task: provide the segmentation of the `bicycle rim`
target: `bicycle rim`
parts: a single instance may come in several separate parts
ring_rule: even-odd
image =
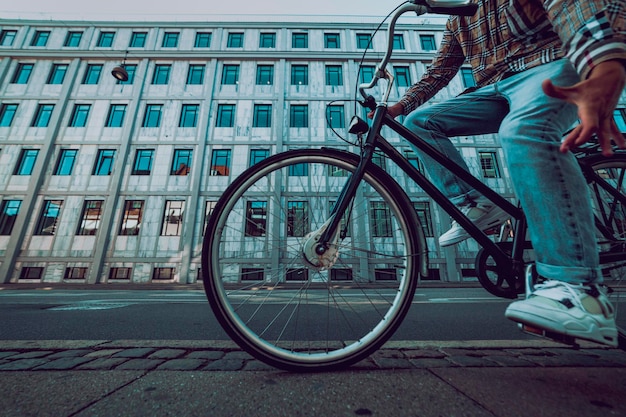
[[[624,279],[626,275],[626,154],[618,154],[608,158],[595,155],[588,159],[588,163],[597,176],[588,182],[598,233],[598,242],[600,250],[600,259],[604,281],[609,290],[609,297],[616,311],[618,324],[620,349],[626,349],[626,320],[622,319],[620,313],[620,305],[625,302],[626,288],[626,283]]]
[[[400,187],[382,169],[370,167],[356,193],[350,214],[344,217],[348,234],[337,242],[338,254],[329,270],[313,267],[302,257],[302,247],[308,233],[322,227],[358,160],[351,154],[325,149],[292,151],[273,156],[247,170],[227,189],[214,210],[206,230],[202,262],[205,291],[216,316],[230,337],[254,357],[279,368],[298,371],[332,369],[348,365],[364,358],[384,343],[400,324],[412,302],[419,270],[420,238],[411,228],[419,228],[419,221],[413,208]]]

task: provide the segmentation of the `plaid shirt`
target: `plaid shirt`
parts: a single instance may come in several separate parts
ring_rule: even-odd
[[[427,101],[449,83],[466,60],[470,65],[478,88],[493,83],[512,73],[520,72],[565,57],[569,59],[584,80],[595,65],[607,60],[618,59],[626,62],[626,8],[624,0],[476,0],[479,5],[478,11],[472,17],[451,16],[448,20],[441,45],[431,65],[419,82],[409,88],[400,101],[404,107],[405,115]]]

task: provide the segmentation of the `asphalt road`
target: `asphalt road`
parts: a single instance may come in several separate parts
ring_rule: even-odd
[[[0,292],[0,340],[117,340],[121,339],[162,340],[229,340],[216,320],[201,290],[170,290],[166,291],[150,290],[119,291],[113,290],[9,290]],[[511,340],[533,338],[518,331],[515,324],[504,318],[504,311],[510,301],[494,297],[479,288],[433,289],[418,288],[413,304],[407,317],[392,339],[399,340]]]

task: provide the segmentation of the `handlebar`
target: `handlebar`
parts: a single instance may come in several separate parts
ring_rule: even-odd
[[[377,67],[372,80],[368,83],[360,84],[358,88],[361,95],[365,100],[364,105],[373,110],[375,106],[375,103],[365,90],[375,87],[380,79],[385,79],[389,81],[387,89],[383,97],[383,102],[387,102],[394,79],[393,75],[386,69],[391,57],[393,50],[393,43],[395,28],[398,19],[404,14],[410,12],[414,12],[419,16],[427,13],[471,16],[476,12],[478,5],[470,2],[470,0],[409,0],[407,3],[399,7],[392,15],[388,28],[388,40],[387,51]]]

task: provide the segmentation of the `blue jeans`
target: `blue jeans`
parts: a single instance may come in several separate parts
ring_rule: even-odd
[[[496,83],[432,106],[420,108],[408,115],[404,123],[407,128],[467,169],[462,157],[449,138],[453,136],[498,133],[516,193],[527,217],[531,241],[535,250],[537,272],[544,277],[572,283],[600,282],[602,278],[589,192],[574,156],[570,153],[564,154],[559,151],[562,134],[577,120],[577,106],[546,96],[541,89],[542,81],[549,78],[557,86],[570,86],[581,80],[569,62],[563,59],[521,72]],[[477,192],[436,163],[429,157],[417,151],[434,184],[459,207],[477,198]]]

